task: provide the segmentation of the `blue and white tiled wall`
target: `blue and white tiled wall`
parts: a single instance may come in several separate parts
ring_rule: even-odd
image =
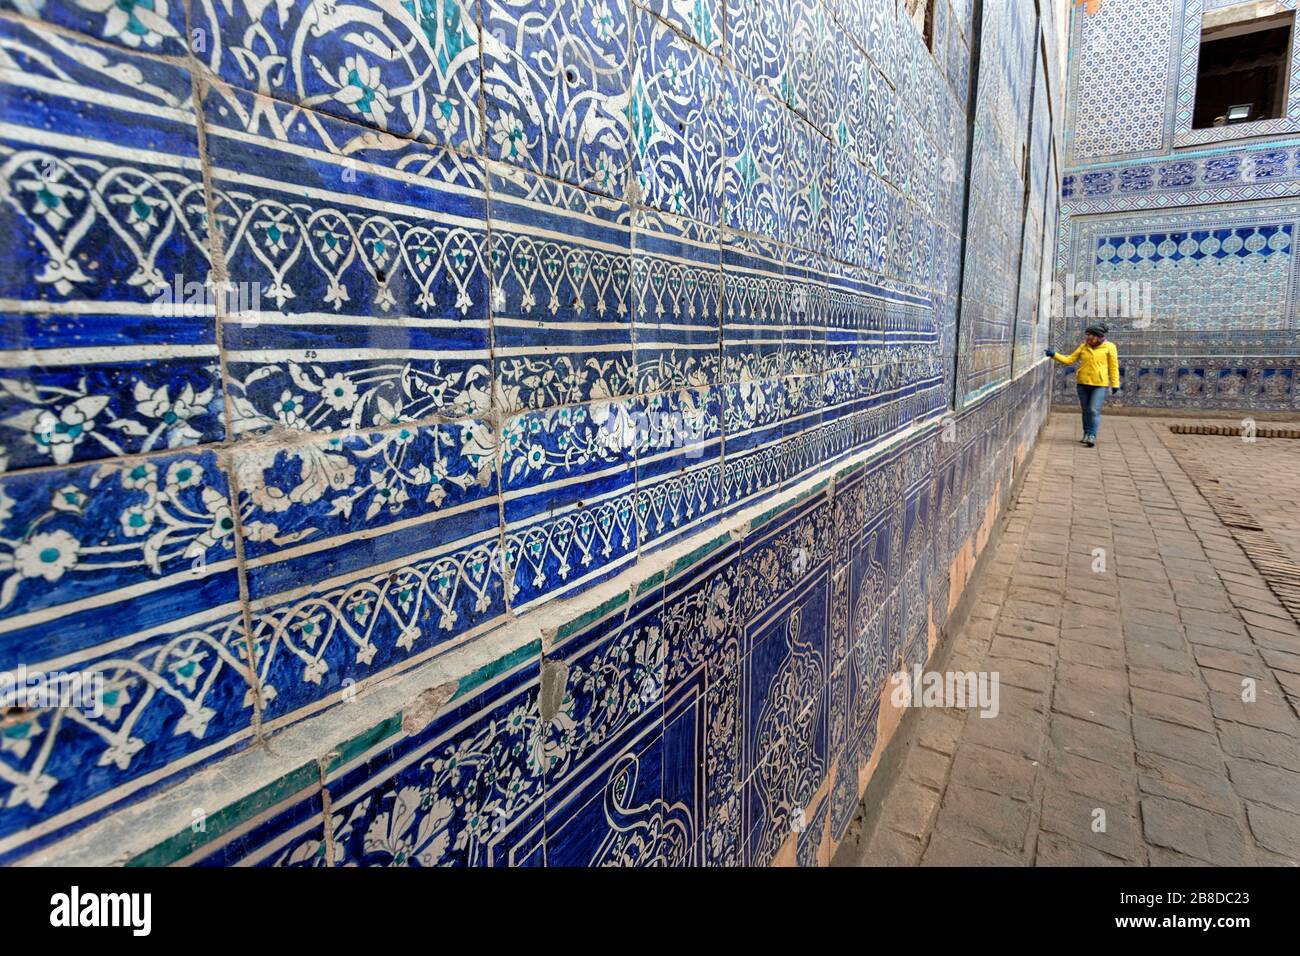
[[[1037,291],[1054,223],[1056,81],[1038,51],[1055,26],[1028,4],[985,3],[982,35],[968,0],[936,0],[931,48],[891,0],[334,0],[328,2],[0,0],[0,235],[6,236],[0,382],[0,668],[102,673],[105,708],[8,711],[0,728],[0,862],[33,859],[275,735],[336,710],[358,684],[396,677],[517,630],[616,579],[621,594],[484,670],[424,729],[364,728],[317,772],[288,764],[271,809],[252,796],[201,837],[161,833],[146,862],[510,864],[823,862],[849,820],[877,750],[878,698],[890,668],[923,659],[963,584],[975,532],[1002,499],[1045,414],[1048,374],[1035,358],[1047,333]],[[977,84],[968,234],[967,113],[974,42],[986,65]]]
[[[1295,33],[1287,114],[1281,118],[1207,130],[1190,128],[1202,21],[1206,11],[1233,5],[1222,0],[1137,0],[1075,6],[1071,25],[1071,73],[1065,127],[1065,169],[1062,181],[1061,228],[1055,266],[1060,283],[1129,281],[1148,284],[1151,310],[1110,320],[1121,361],[1125,405],[1284,411],[1300,409],[1300,306],[1297,302],[1296,231],[1300,223],[1300,32]],[[1055,316],[1052,345],[1072,348],[1086,322]],[[1056,398],[1072,400],[1072,378],[1064,371],[1056,375]],[[1279,0],[1272,8],[1295,10],[1295,0]]]

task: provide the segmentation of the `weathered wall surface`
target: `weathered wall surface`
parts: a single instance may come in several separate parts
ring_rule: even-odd
[[[103,675],[103,712],[40,707],[6,714],[0,760],[0,859],[11,861],[370,863],[816,862],[828,858],[896,720],[879,707],[887,677],[902,661],[926,661],[1047,408],[1046,315],[1038,294],[1055,203],[1056,25],[1029,3],[936,3],[932,52],[892,0],[776,3],[453,0],[103,4],[0,2],[0,211],[5,239],[0,518],[0,667]],[[983,64],[968,125],[974,45]],[[208,281],[223,291],[209,302],[190,294]],[[967,125],[974,136],[968,212]]]
[[[1294,33],[1286,117],[1213,129],[1191,129],[1202,21],[1207,12],[1231,5],[1223,0],[1104,1],[1075,7],[1071,24],[1070,81],[1066,120],[1066,166],[1062,184],[1062,225],[1056,267],[1060,283],[1134,282],[1148,284],[1150,311],[1109,321],[1121,356],[1124,404],[1202,408],[1290,410],[1300,406],[1295,377],[1300,358],[1300,324],[1296,296],[1296,229],[1300,213],[1300,30]],[[1088,320],[1056,316],[1052,346],[1072,349]],[[1057,376],[1057,399],[1073,401],[1072,380],[1064,371]],[[1295,0],[1278,0],[1269,10],[1295,10]]]

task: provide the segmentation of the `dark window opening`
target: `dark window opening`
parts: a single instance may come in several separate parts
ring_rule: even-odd
[[[1202,33],[1192,127],[1200,129],[1278,118],[1286,115],[1294,13],[1289,11],[1283,15],[1238,22],[1207,24]]]
[[[934,11],[933,4],[934,0],[905,0],[905,6],[907,14],[922,37],[928,49],[933,52]]]

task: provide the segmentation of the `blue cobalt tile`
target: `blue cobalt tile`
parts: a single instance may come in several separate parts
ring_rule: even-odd
[[[775,96],[782,96],[782,85],[788,75],[790,60],[790,10],[787,4],[766,3],[761,0],[726,0],[726,11],[728,52],[734,64],[743,75]]]
[[[627,107],[633,144],[632,162],[640,199],[646,206],[714,226],[720,224],[723,181],[723,130],[721,120],[724,96],[722,67],[714,58],[706,55],[662,21],[640,10],[635,10],[631,82]]]
[[[637,5],[652,12],[699,45],[714,54],[721,56],[724,48],[723,23],[725,17],[724,0],[635,0]]]
[[[206,2],[192,5],[191,44],[194,54],[209,71],[234,86],[404,138],[476,150],[481,139],[477,93],[480,82],[479,6],[476,0],[363,0],[340,4],[269,4],[255,0],[236,0],[219,8]]]
[[[689,865],[699,844],[702,760],[702,684],[699,679],[666,687],[667,640],[663,624],[663,585],[652,580],[628,601],[613,602],[597,619],[547,654],[547,669],[564,673],[564,692],[545,732],[547,865]]]
[[[473,419],[444,425],[397,427],[386,431],[320,439],[271,450],[236,449],[234,460],[240,487],[241,521],[255,644],[266,715],[274,720],[394,667],[411,665],[437,648],[483,627],[505,612],[495,436],[489,424]]]
[[[730,69],[725,79],[722,119],[725,149],[724,188],[724,224],[731,229],[780,242],[787,241],[788,225],[783,193],[787,175],[784,108],[778,99],[754,86],[751,80]]]
[[[544,408],[628,394],[634,390],[631,285],[631,214],[628,205],[493,163],[491,184],[494,370],[501,405],[507,412]]]
[[[234,519],[226,478],[212,451],[12,474],[0,486],[0,661],[5,672],[60,673],[83,682],[93,697],[74,718],[66,708],[34,707],[8,730],[3,750],[5,809],[0,815],[0,857],[25,840],[47,839],[120,802],[138,798],[144,790],[214,754],[214,745],[234,746],[247,736],[254,701],[234,557]],[[93,807],[82,805],[111,791],[115,795]]]
[[[831,232],[829,203],[833,191],[832,144],[821,132],[796,116],[786,120],[786,184],[784,188],[787,206],[784,217],[788,224],[788,238],[790,245],[814,253],[829,252],[825,243]]]
[[[764,379],[723,386],[724,443],[726,482],[724,499],[728,505],[744,499],[761,490],[779,484],[784,475],[780,464],[769,451],[781,441],[790,406],[783,379]]]
[[[830,805],[830,829],[833,845],[839,843],[844,837],[859,807],[858,774],[859,752],[855,742],[851,742],[846,750],[840,755],[829,801]]]
[[[229,278],[246,304],[223,322],[237,434],[279,427],[319,431],[384,426],[436,416],[457,417],[486,413],[490,402],[489,283],[485,195],[479,163],[446,151],[397,142],[339,157],[313,143],[244,135],[236,106],[257,108],[253,98],[242,94],[233,100],[211,97],[206,101],[208,155],[213,165],[214,202]],[[316,117],[317,127],[341,142],[360,130],[328,117]]]
[[[0,77],[6,122],[0,128],[9,158],[0,171],[0,226],[12,239],[13,252],[0,272],[0,295],[6,302],[0,348],[24,357],[6,362],[0,376],[0,434],[10,466],[28,467],[161,450],[224,438],[215,336],[215,310],[208,280],[206,213],[188,71],[129,52],[91,47],[42,30],[4,22],[0,27],[9,55]],[[73,140],[60,132],[74,127],[80,136]]]
[[[819,131],[824,131],[829,102],[834,98],[839,63],[844,48],[831,43],[832,21],[824,5],[818,0],[791,0],[786,10],[786,68],[779,87],[781,97],[791,109]]]
[[[748,630],[753,646],[745,662],[747,692],[743,703],[746,729],[746,765],[752,769],[746,787],[746,827],[750,865],[767,865],[792,832],[792,822],[802,819],[829,766],[826,722],[829,580],[824,571],[807,575],[808,583],[790,594],[775,610],[751,623]]]
[[[694,804],[686,801],[695,795],[693,785],[687,794],[665,792],[664,781],[667,775],[675,786],[682,787],[676,775],[681,772],[678,740],[670,740],[660,724],[649,727],[611,749],[617,754],[587,777],[547,795],[547,863],[551,866],[687,866],[693,863],[697,834]],[[694,730],[694,713],[687,715],[689,730]]]
[[[724,232],[722,247],[722,373],[724,382],[744,382],[773,378],[781,374],[784,367],[783,346],[791,301],[785,275],[784,250],[771,243],[730,232]]]
[[[796,864],[801,867],[816,867],[820,865],[820,850],[824,840],[831,803],[830,798],[823,798],[811,812],[805,812],[794,829],[797,835],[796,850]]]
[[[721,269],[717,230],[676,217],[640,209],[635,214],[631,286],[634,318],[633,339],[637,392],[655,392],[671,388],[700,387],[718,382],[721,372]]]
[[[512,579],[508,586],[510,607],[517,613],[544,598],[588,587],[614,573],[635,559],[638,543],[635,509],[635,463],[638,422],[644,410],[640,400],[598,402],[518,415],[508,420],[501,433],[501,479],[508,569]]]
[[[663,625],[663,587],[654,583],[631,598],[598,615],[594,621],[564,639],[544,657],[549,666],[561,668],[564,683],[557,707],[542,732],[543,767],[548,789],[588,768],[591,758],[629,728],[650,728],[655,736],[662,731],[667,649]]]
[[[542,849],[536,834],[542,815],[541,733],[544,725],[537,703],[539,660],[534,656],[491,685],[449,708],[417,735],[385,740],[331,771],[325,784],[332,797],[330,823],[335,866],[400,866],[404,867],[514,865],[536,861]]]
[[[673,539],[708,527],[717,522],[722,484],[722,409],[718,387],[703,389],[684,389],[647,396],[637,443],[637,514],[639,543],[643,549],[661,548]]]
[[[149,52],[167,56],[187,56],[185,14],[185,5],[177,0],[149,0],[145,2],[107,3],[96,0],[0,0],[0,10],[8,10],[30,17],[37,17],[52,24],[143,52]]]
[[[433,525],[439,541],[469,541],[497,528],[496,435],[490,424],[476,418],[441,425],[397,426],[381,431],[319,438],[282,447],[234,449],[232,463],[239,480],[241,523],[251,596],[256,597],[426,550]]]
[[[805,375],[820,372],[830,364],[827,346],[827,327],[829,319],[829,291],[824,278],[832,272],[828,262],[816,253],[791,248],[786,265],[786,279],[790,289],[789,296],[790,304],[782,352],[783,370],[788,375]]]
[[[701,671],[710,681],[709,693],[714,696],[739,665],[743,622],[739,609],[741,582],[738,560],[740,544],[712,542],[701,546],[705,553],[693,556],[691,565],[673,574],[666,586],[663,625],[668,649],[667,680],[669,693]]]
[[[483,86],[486,154],[492,159],[617,198],[623,198],[631,171],[631,147],[629,98],[630,4],[595,0],[482,0],[483,30]]]

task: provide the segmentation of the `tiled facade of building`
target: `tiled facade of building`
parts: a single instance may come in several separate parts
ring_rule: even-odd
[[[1061,88],[1052,7],[1014,0],[934,0],[928,43],[894,0],[188,0],[0,0],[0,234],[6,237],[0,377],[0,668],[102,675],[102,711],[46,707],[6,713],[0,739],[0,860],[312,864],[717,864],[825,861],[844,830],[892,727],[877,727],[888,672],[927,658],[1047,411],[1042,277],[1051,269]]]
[[[1205,129],[1191,127],[1202,27],[1207,11],[1220,15],[1233,6],[1273,15],[1296,10],[1295,0],[1236,5],[1225,0],[1104,0],[1075,6],[1070,26],[1070,84],[1064,125],[1066,166],[1062,184],[1062,220],[1056,259],[1057,280],[1065,291],[1085,283],[1135,281],[1149,309],[1142,310],[1115,300],[1122,315],[1109,321],[1122,360],[1123,404],[1276,411],[1300,409],[1300,392],[1295,381],[1300,358],[1300,316],[1297,311],[1296,227],[1300,220],[1300,31],[1292,30],[1289,93],[1283,117]],[[1053,347],[1073,347],[1087,321],[1057,314],[1053,322]],[[1054,392],[1058,401],[1072,400],[1071,378],[1059,371]]]

